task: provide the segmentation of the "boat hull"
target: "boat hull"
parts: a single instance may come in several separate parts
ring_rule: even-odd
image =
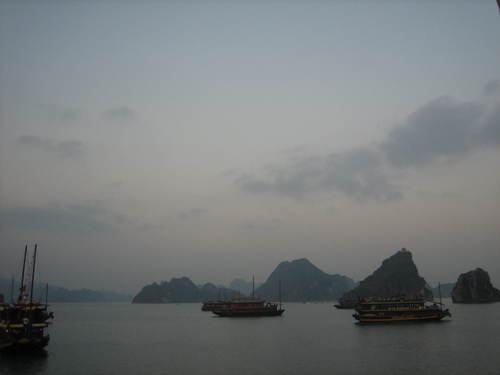
[[[225,310],[213,311],[213,313],[221,317],[262,317],[277,316],[281,316],[285,310],[283,309],[277,309],[279,310],[259,311],[233,311]]]
[[[433,314],[418,316],[381,316],[364,316],[357,314],[352,315],[358,322],[363,324],[378,323],[391,323],[414,322],[422,322],[437,321],[441,320],[450,314],[440,313]]]
[[[46,347],[50,341],[50,337],[51,336],[47,335],[42,337],[36,337],[28,338],[24,337],[15,339],[7,337],[3,338],[0,338],[0,350],[4,351],[8,350],[23,351],[27,351],[40,350]]]

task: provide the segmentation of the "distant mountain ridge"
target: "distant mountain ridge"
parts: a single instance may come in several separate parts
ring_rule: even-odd
[[[235,290],[240,292],[244,295],[250,295],[252,292],[252,281],[247,281],[243,279],[239,278],[235,278],[229,285],[229,289]],[[258,288],[263,283],[259,283],[255,282],[255,288]]]
[[[241,294],[237,291],[226,288],[220,288],[211,283],[206,283],[200,288],[187,277],[180,278],[173,278],[169,281],[164,281],[159,284],[155,282],[146,286],[133,298],[132,303],[172,303],[195,302],[200,302],[210,300],[231,298]]]
[[[346,291],[351,289],[356,285],[354,281],[348,277],[339,275],[330,275],[320,270],[306,258],[290,261],[281,262],[262,285],[256,284],[255,295],[268,299],[278,299],[278,287],[280,279],[283,287],[283,301],[326,301],[335,300]],[[168,282],[154,283],[144,286],[140,292],[133,298],[133,303],[166,303],[199,302],[218,299],[228,299],[242,294],[251,295],[252,283],[241,279],[234,279],[230,288],[217,287],[213,284],[207,283],[200,287],[195,284],[187,277],[180,278],[173,278]]]
[[[425,279],[419,275],[416,265],[414,264],[411,252],[403,248],[390,257],[384,260],[381,266],[370,275],[360,282],[358,286],[352,290],[344,294],[342,300],[355,300],[359,298],[370,297],[390,297],[398,295],[419,294],[426,296],[424,297],[432,298],[433,294]]]
[[[131,301],[132,297],[131,295],[107,291],[86,289],[72,290],[58,286],[49,285],[48,303],[59,302],[127,302]],[[0,278],[0,294],[3,294],[5,301],[10,302],[11,297],[11,280],[3,278]],[[35,283],[34,294],[35,298],[39,300],[45,301],[46,284],[39,283]],[[15,282],[14,289],[14,298],[17,298],[19,291],[19,282]]]
[[[347,276],[337,275],[332,275],[325,273],[305,258],[281,262],[262,285],[256,290],[256,294],[268,299],[278,300],[279,286],[280,280],[282,287],[282,300],[290,302],[323,301],[329,301],[338,299],[345,292],[355,287],[355,282]]]

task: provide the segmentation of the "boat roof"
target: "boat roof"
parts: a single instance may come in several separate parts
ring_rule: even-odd
[[[235,300],[230,302],[230,303],[235,304],[251,304],[260,303],[264,303],[267,301],[260,299],[253,299],[249,300]]]
[[[375,300],[365,301],[361,301],[360,304],[400,304],[419,303],[425,303],[426,301],[422,299],[417,299],[419,300]]]
[[[40,309],[45,310],[48,306],[48,305],[37,303],[33,303],[32,305],[23,303],[21,304],[0,304],[0,310],[7,310],[18,309],[23,310],[36,309]]]

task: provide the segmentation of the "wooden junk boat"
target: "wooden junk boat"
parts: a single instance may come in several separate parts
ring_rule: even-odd
[[[32,262],[31,277],[31,284],[29,296],[26,291],[27,287],[25,281],[25,275],[27,252],[27,245],[25,249],[21,282],[20,293],[16,302],[13,301],[13,282],[11,288],[11,303],[0,303],[0,349],[5,350],[9,349],[14,350],[32,350],[41,349],[48,345],[50,337],[45,331],[50,324],[49,320],[53,319],[53,313],[48,311],[47,295],[48,287],[46,289],[46,300],[44,304],[33,301],[34,293],[34,282],[36,261],[37,245],[35,245]]]
[[[279,303],[268,302],[262,299],[255,297],[255,283],[253,278],[252,283],[252,297],[236,297],[228,301],[223,301],[212,306],[212,312],[221,317],[258,317],[281,316],[285,310],[282,308],[281,299],[281,282],[279,282]]]
[[[211,300],[203,302],[202,305],[201,310],[204,311],[212,311],[216,309],[218,309],[230,303],[230,300],[229,300],[225,298],[221,294],[221,290],[219,290],[219,295],[217,300]]]
[[[266,302],[265,300],[253,297],[234,297],[232,300],[213,309],[212,312],[217,315],[223,317],[252,317],[275,316],[281,316],[285,310],[282,307],[281,303]]]
[[[435,302],[429,303],[422,297],[415,297],[411,299],[406,299],[403,297],[391,297],[393,298],[371,299],[366,299],[361,301],[355,308],[356,312],[353,316],[360,323],[380,323],[403,322],[438,321],[446,317],[452,317],[448,309],[443,309],[442,302],[437,303]]]

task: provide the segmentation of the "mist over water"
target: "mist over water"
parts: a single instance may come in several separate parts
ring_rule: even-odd
[[[409,374],[464,375],[468,374],[497,375],[500,370],[498,351],[500,344],[500,304],[478,305],[453,305],[447,300],[453,315],[451,320],[436,323],[362,326],[354,324],[351,310],[335,310],[331,304],[286,304],[287,311],[282,317],[229,319],[215,317],[210,313],[200,311],[200,304],[133,305],[129,304],[57,304],[53,306],[57,312],[55,324],[50,330],[52,339],[45,356],[25,357],[0,356],[0,374],[5,375],[128,374],[188,374],[192,375],[269,374]]]

